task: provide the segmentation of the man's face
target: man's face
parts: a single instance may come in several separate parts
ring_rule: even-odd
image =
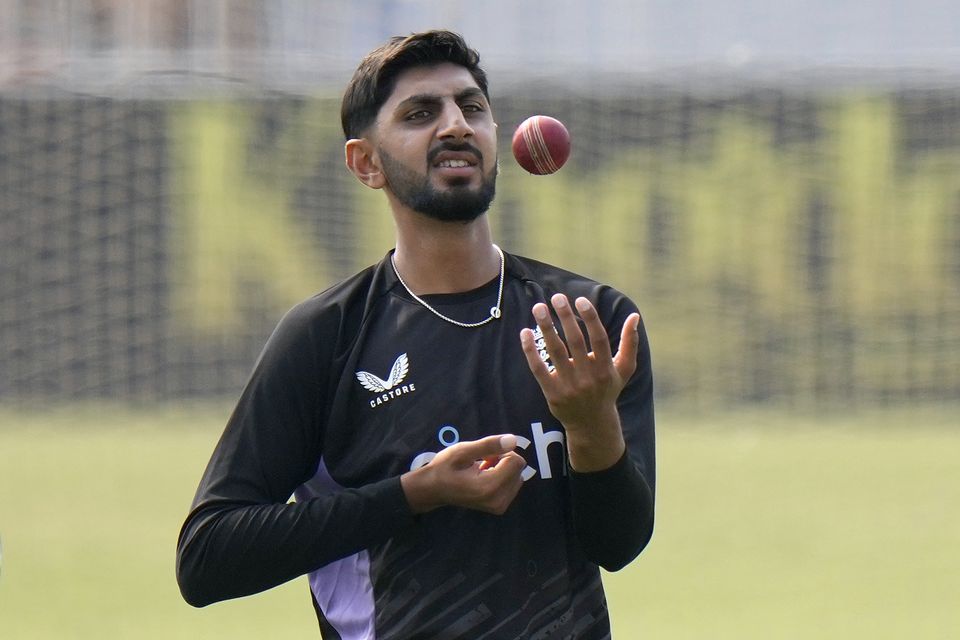
[[[496,130],[490,106],[468,70],[458,65],[443,63],[438,65],[408,69],[397,77],[393,92],[381,109],[373,130],[373,137],[388,190],[405,206],[437,220],[468,222],[483,214],[493,200],[497,173]]]

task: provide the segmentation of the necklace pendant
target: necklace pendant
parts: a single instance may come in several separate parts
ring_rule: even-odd
[[[499,307],[495,306],[490,308],[490,316],[495,319],[499,319],[501,316],[501,311]]]

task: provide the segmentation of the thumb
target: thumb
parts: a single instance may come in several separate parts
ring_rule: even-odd
[[[624,382],[631,377],[636,369],[639,346],[639,330],[640,316],[636,313],[632,313],[627,319],[622,327],[620,345],[617,353],[613,359],[613,365]]]

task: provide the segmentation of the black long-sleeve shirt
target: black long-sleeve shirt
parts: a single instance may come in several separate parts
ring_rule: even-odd
[[[548,265],[507,254],[502,317],[478,328],[464,328],[443,321],[409,296],[392,270],[389,258],[295,307],[284,317],[268,342],[210,460],[178,542],[177,575],[185,600],[197,606],[258,592],[307,573],[324,638],[528,638],[551,629],[563,637],[608,638],[609,622],[598,567],[616,571],[636,557],[652,535],[654,504],[654,424],[649,347],[641,324],[638,368],[617,401],[628,451],[610,470],[580,474],[568,468],[563,427],[550,413],[520,347],[519,334],[523,327],[536,328],[530,309],[556,292],[587,297],[596,306],[616,352],[623,322],[636,307],[616,290]],[[400,486],[399,475],[425,463],[444,446],[497,433],[515,433],[527,465],[521,492],[502,517],[448,506],[417,517],[412,513]],[[485,317],[497,294],[497,280],[468,293],[427,296],[428,302],[448,316],[468,322]]]

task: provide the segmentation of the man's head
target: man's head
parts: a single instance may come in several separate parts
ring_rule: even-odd
[[[341,111],[346,143],[347,166],[367,186],[384,189],[392,203],[439,220],[469,222],[486,211],[494,197],[496,172],[496,132],[488,97],[486,74],[478,67],[479,56],[465,44],[460,36],[446,31],[432,31],[392,40],[371,53],[363,60],[346,90]]]
[[[393,91],[397,76],[409,68],[421,66],[430,66],[446,62],[464,67],[470,74],[489,102],[486,72],[479,66],[479,53],[468,47],[460,35],[452,32],[438,30],[391,38],[388,42],[369,53],[360,63],[345,91],[341,107],[341,123],[346,139],[361,138],[375,121],[381,108]]]

